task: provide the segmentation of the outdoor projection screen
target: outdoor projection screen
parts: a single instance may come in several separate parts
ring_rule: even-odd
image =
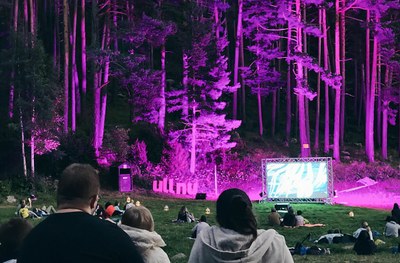
[[[275,201],[288,201],[311,202],[330,202],[333,195],[332,168],[332,158],[321,157],[319,158],[289,158],[267,159],[262,159],[263,175],[263,199]]]

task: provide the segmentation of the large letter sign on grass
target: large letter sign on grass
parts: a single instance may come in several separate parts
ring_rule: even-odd
[[[154,180],[153,183],[153,191],[156,192],[160,192],[173,194],[180,195],[195,195],[198,191],[198,182],[194,182],[194,183],[190,182],[182,183],[176,183],[176,186],[174,190],[174,180],[165,178],[161,181]]]

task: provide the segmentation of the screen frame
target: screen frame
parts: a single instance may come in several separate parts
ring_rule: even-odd
[[[332,157],[311,157],[309,158],[272,158],[262,159],[262,191],[261,195],[262,197],[261,201],[267,201],[290,202],[295,202],[320,203],[326,203],[331,204],[333,199],[334,194],[333,185]],[[282,198],[270,197],[268,191],[267,166],[268,164],[273,163],[320,163],[325,161],[327,172],[327,197],[319,198]]]

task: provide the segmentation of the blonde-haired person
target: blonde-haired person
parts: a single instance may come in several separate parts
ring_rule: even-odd
[[[169,263],[170,261],[167,254],[163,251],[162,247],[165,247],[166,245],[164,241],[160,235],[154,231],[154,221],[151,213],[148,209],[143,206],[137,207],[132,207],[126,210],[121,219],[120,226],[130,237],[132,241],[136,246],[139,252],[142,255],[144,262],[165,263]]]

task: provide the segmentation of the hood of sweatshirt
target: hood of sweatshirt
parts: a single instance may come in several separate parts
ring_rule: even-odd
[[[136,245],[138,250],[142,252],[146,250],[153,249],[158,247],[162,247],[166,246],[165,242],[164,241],[160,235],[154,231],[152,232],[142,229],[131,227],[123,224],[119,224],[120,228],[124,230],[130,237],[130,238],[135,245]]]
[[[269,250],[274,239],[278,235],[276,231],[272,229],[268,230],[258,230],[258,236],[254,241],[252,235],[243,235],[229,229],[213,226],[204,231],[201,232],[198,238],[205,244],[205,248],[212,258],[217,262],[256,262],[262,258]]]

